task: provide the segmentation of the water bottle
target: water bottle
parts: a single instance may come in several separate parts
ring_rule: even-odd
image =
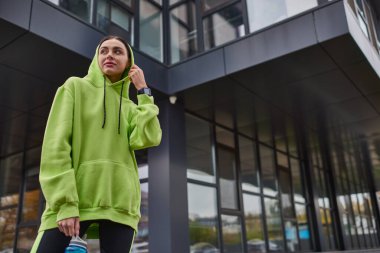
[[[64,253],[88,253],[87,248],[87,242],[79,237],[80,236],[73,236],[70,242],[68,248],[67,246]]]

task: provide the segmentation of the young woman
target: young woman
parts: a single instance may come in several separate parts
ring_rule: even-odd
[[[57,90],[48,119],[43,142],[39,177],[42,190],[46,200],[46,207],[42,217],[38,235],[31,252],[45,253],[63,252],[72,236],[87,233],[99,236],[101,252],[129,252],[131,247],[140,216],[140,188],[137,165],[134,150],[160,145],[162,131],[157,116],[159,112],[145,80],[143,71],[135,64],[131,48],[121,37],[107,36],[99,43],[87,75],[83,78],[71,77]],[[131,82],[137,90],[138,106],[129,99],[128,91]]]

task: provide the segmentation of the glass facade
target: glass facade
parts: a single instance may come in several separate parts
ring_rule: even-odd
[[[330,129],[327,135],[323,135],[311,127],[299,124],[295,118],[280,113],[268,103],[253,95],[242,95],[238,86],[234,88],[234,94],[240,94],[232,101],[226,101],[213,107],[215,120],[210,117],[205,118],[204,110],[194,111],[189,110],[186,114],[186,141],[188,186],[189,202],[190,246],[191,252],[208,252],[204,250],[194,251],[194,245],[200,242],[212,244],[220,252],[298,252],[319,251],[316,240],[323,244],[323,251],[339,250],[343,245],[348,249],[365,249],[378,247],[377,228],[373,200],[370,195],[367,178],[359,175],[365,170],[363,157],[364,153],[360,146],[360,138],[344,127]],[[212,206],[212,223],[213,239],[204,241],[192,239],[202,236],[202,232],[193,230],[194,210],[204,210],[205,195]],[[240,101],[249,101],[243,96],[251,96],[252,108],[247,108],[251,113],[252,121],[238,114],[230,123],[225,109],[227,104],[232,107],[239,106]],[[194,162],[199,162],[201,157],[208,172],[201,174],[213,180],[194,176]],[[372,148],[373,160],[377,159],[376,148]],[[203,192],[199,198],[195,197],[196,192]],[[224,120],[219,116],[223,111]],[[316,119],[316,124],[323,124]],[[217,91],[213,96],[219,96]]]
[[[140,1],[128,0],[39,0],[49,2],[63,9],[74,16],[94,26],[106,34],[116,34],[126,38],[135,47],[158,61],[173,64],[179,62],[198,53],[214,48],[274,24],[318,6],[318,0],[223,0],[219,1],[211,0],[170,0],[166,1],[158,0],[144,0]],[[361,26],[367,37],[372,36],[374,43],[380,44],[373,29],[368,31],[368,27],[372,24],[368,21],[373,18],[369,13],[370,7],[366,7],[366,3],[362,4],[361,0],[356,3],[358,7],[358,15]],[[134,20],[135,13],[139,14],[139,20]],[[168,16],[168,22],[163,18]],[[167,26],[163,25],[167,22]]]

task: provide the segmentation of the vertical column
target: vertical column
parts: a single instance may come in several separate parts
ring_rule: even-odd
[[[155,252],[176,253],[180,252],[185,253],[189,252],[188,215],[187,188],[185,142],[185,118],[183,106],[178,103],[174,105],[170,104],[168,100],[164,100],[157,103],[160,109],[160,113],[159,117],[162,130],[162,140],[160,146],[148,150],[149,177],[149,252]]]

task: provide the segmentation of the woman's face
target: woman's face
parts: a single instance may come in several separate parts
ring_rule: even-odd
[[[103,42],[99,49],[98,59],[98,63],[101,70],[113,83],[121,79],[121,77],[126,68],[129,61],[127,50],[124,44],[120,41],[116,39],[111,39]]]

